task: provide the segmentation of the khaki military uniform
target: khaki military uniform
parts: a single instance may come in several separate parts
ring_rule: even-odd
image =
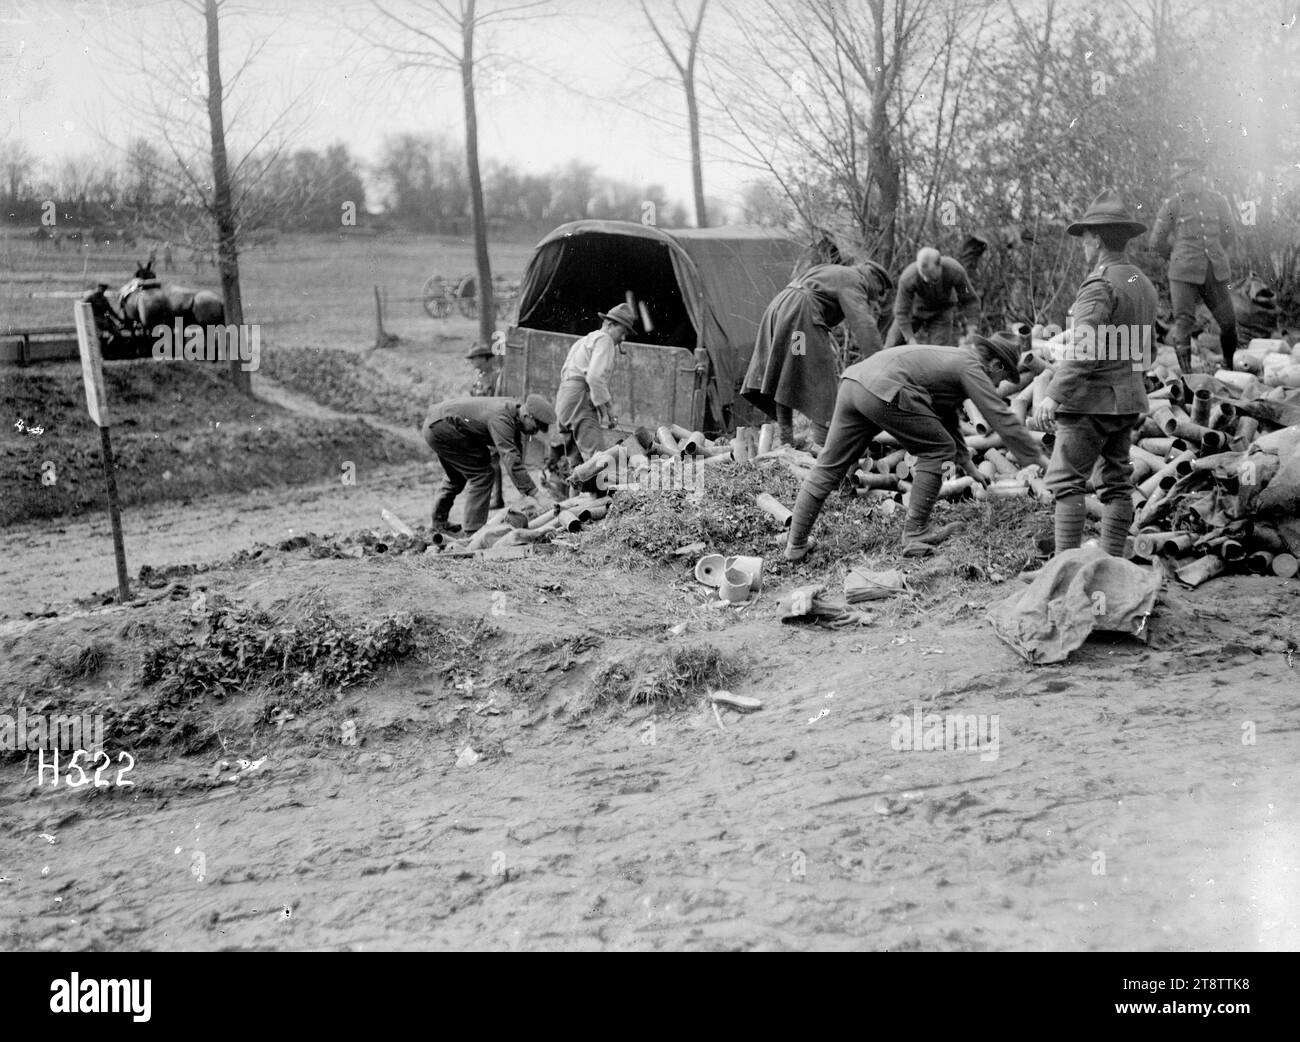
[[[1225,365],[1230,369],[1236,346],[1236,320],[1229,290],[1230,269],[1225,247],[1235,240],[1235,228],[1230,205],[1222,194],[1211,190],[1190,190],[1179,192],[1164,201],[1151,236],[1152,247],[1169,258],[1168,278],[1174,319],[1173,339],[1175,346],[1185,348],[1190,346],[1197,302],[1203,299],[1219,326]]]
[[[1045,481],[1057,498],[1085,494],[1085,486],[1099,458],[1102,464],[1098,496],[1103,502],[1132,496],[1131,432],[1147,409],[1141,354],[1130,340],[1127,351],[1106,351],[1106,336],[1097,335],[1095,358],[1070,358],[1060,363],[1046,395],[1058,403],[1057,419],[1058,429],[1051,463]],[[1140,340],[1149,344],[1154,337],[1157,296],[1153,285],[1137,266],[1126,260],[1123,254],[1104,250],[1097,266],[1085,279],[1069,312],[1073,326],[1131,328]]]
[[[493,451],[522,495],[534,497],[538,488],[524,465],[524,436],[520,415],[521,404],[517,399],[502,397],[478,397],[448,400],[434,407],[422,429],[424,439],[437,455],[445,475],[433,508],[434,527],[446,523],[455,498],[469,487],[463,528],[468,532],[477,531],[486,522],[494,478]]]

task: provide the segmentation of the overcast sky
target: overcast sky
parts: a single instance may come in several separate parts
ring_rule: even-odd
[[[686,134],[642,114],[649,111],[684,124],[681,90],[655,86],[651,77],[670,71],[634,0],[554,0],[555,16],[492,29],[480,45],[508,57],[484,70],[479,113],[481,154],[538,172],[576,158],[596,165],[603,175],[640,184],[661,183],[673,199],[690,202],[690,178]],[[446,133],[459,143],[464,131],[459,81],[445,73],[412,72],[397,80],[382,73],[393,64],[363,42],[356,29],[375,15],[363,0],[229,0],[222,8],[223,71],[227,76],[255,46],[262,48],[232,97],[233,134],[262,125],[288,109],[296,146],[318,148],[341,140],[368,163],[377,159],[384,136],[401,132]],[[164,57],[203,70],[186,56],[202,52],[203,20],[177,0],[0,0],[0,138],[20,138],[43,160],[107,151],[100,134],[125,142],[141,124],[131,108],[147,89],[138,72],[151,65],[158,81]],[[712,162],[706,170],[706,192],[731,201],[747,176],[742,169]],[[667,0],[651,0],[651,10],[668,10]],[[502,5],[503,0],[480,0],[480,6]]]

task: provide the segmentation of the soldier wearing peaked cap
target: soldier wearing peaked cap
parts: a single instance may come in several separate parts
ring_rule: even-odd
[[[1174,344],[1180,368],[1186,373],[1192,368],[1191,339],[1197,301],[1204,300],[1220,328],[1220,340],[1225,368],[1231,369],[1237,342],[1236,317],[1228,287],[1230,271],[1225,247],[1231,245],[1236,236],[1231,208],[1226,197],[1208,187],[1204,162],[1193,155],[1175,159],[1175,177],[1180,188],[1162,203],[1151,237],[1151,246],[1169,260],[1168,276],[1174,319]]]
[[[446,476],[435,499],[432,517],[434,530],[454,532],[460,529],[448,522],[454,499],[463,491],[469,490],[464,512],[464,531],[472,534],[486,523],[493,480],[492,455],[493,449],[523,497],[536,497],[538,488],[525,467],[524,437],[546,432],[557,418],[550,404],[539,395],[532,394],[523,402],[507,397],[485,397],[454,399],[436,405],[423,425],[422,436],[438,457]]]
[[[1091,267],[1069,311],[1068,329],[1060,336],[1065,359],[1059,363],[1046,395],[1034,413],[1041,430],[1059,429],[1045,481],[1055,497],[1055,548],[1057,553],[1080,546],[1085,515],[1085,486],[1099,459],[1101,467],[1097,492],[1102,503],[1101,546],[1109,554],[1122,557],[1133,514],[1130,434],[1148,408],[1143,377],[1153,342],[1157,299],[1153,283],[1125,255],[1127,241],[1145,231],[1146,225],[1133,219],[1116,190],[1099,193],[1081,219],[1067,227],[1067,234],[1081,238],[1086,261]]]

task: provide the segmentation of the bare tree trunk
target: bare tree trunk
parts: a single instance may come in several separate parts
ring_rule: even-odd
[[[1048,66],[1051,53],[1051,43],[1055,10],[1055,0],[1048,0],[1045,9],[1045,19],[1041,40],[1035,39],[1031,28],[1021,23],[1022,31],[1025,35],[1027,45],[1033,44],[1035,67],[1035,79],[1033,93],[1027,101],[1030,110],[1024,133],[1023,140],[1032,147],[1039,139],[1039,129],[1041,121],[1041,102],[1044,96]],[[1037,223],[1037,201],[1035,197],[1035,177],[1041,174],[1041,169],[1032,164],[1027,164],[1023,171],[1020,184],[1021,211],[1021,221]]]
[[[693,74],[685,83],[690,133],[690,143],[692,158],[692,172],[696,226],[704,228],[707,224],[707,214],[704,193],[700,140],[700,123]],[[694,54],[692,54],[692,69],[693,71]]]
[[[685,73],[683,77],[688,113],[696,223],[696,227],[705,227],[708,221],[704,195],[700,141],[700,125],[695,83],[695,70],[702,27],[708,0],[701,0],[696,22],[690,34],[688,59]]]
[[[875,30],[874,48],[875,74],[871,103],[871,175],[876,184],[880,198],[881,243],[882,261],[888,268],[894,265],[900,190],[900,176],[897,158],[893,151],[888,110],[888,102],[893,92],[896,66],[903,56],[896,50],[892,62],[887,62],[885,42],[886,25],[884,0],[872,0],[870,7]],[[896,31],[894,35],[896,47],[902,44]]]
[[[237,224],[232,199],[224,131],[217,0],[205,0],[208,83],[208,103],[213,171],[213,212],[218,234],[217,244],[226,322],[240,326],[244,324],[238,262]],[[251,376],[241,366],[239,358],[235,356],[229,363],[233,384],[242,393],[251,397]]]
[[[478,151],[476,106],[474,82],[474,54],[475,0],[467,0],[462,26],[462,51],[460,64],[466,128],[466,155],[477,273],[480,343],[486,347],[491,347],[495,330],[495,307],[488,244],[488,236]]]
[[[681,80],[686,98],[688,116],[695,215],[696,227],[704,227],[708,224],[703,185],[700,139],[700,124],[695,81],[695,71],[703,22],[709,0],[701,0],[693,27],[688,25],[674,3],[682,27],[687,33],[687,54],[684,62],[679,59],[666,35],[662,32],[643,0],[641,6],[646,19],[666,54],[675,67]]]

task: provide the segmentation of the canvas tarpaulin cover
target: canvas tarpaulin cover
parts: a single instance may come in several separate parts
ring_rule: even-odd
[[[666,230],[630,222],[589,220],[562,225],[544,238],[536,248],[522,280],[518,327],[581,335],[599,326],[599,314],[632,296],[647,308],[653,329],[639,328],[628,342],[707,350],[715,376],[720,405],[730,405],[747,366],[758,326],[767,304],[789,281],[800,251],[797,244],[779,233],[747,227]]]

